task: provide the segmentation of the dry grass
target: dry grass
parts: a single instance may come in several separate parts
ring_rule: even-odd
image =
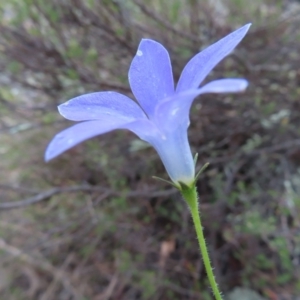
[[[299,5],[282,1],[258,1],[245,5],[245,1],[222,1],[224,6],[211,5],[212,1],[140,1],[85,1],[79,0],[53,1],[25,0],[0,4],[3,9],[0,44],[1,91],[0,104],[0,218],[0,299],[14,300],[36,299],[49,300],[82,299],[103,300],[211,299],[188,210],[176,191],[152,179],[151,175],[163,176],[165,172],[156,153],[128,132],[113,132],[78,146],[49,164],[43,163],[43,150],[52,136],[67,125],[56,112],[56,104],[86,91],[115,90],[131,95],[126,77],[128,68],[141,36],[159,40],[170,50],[176,80],[187,60],[202,48],[243,24],[253,21],[251,31],[235,52],[213,71],[208,79],[233,76],[248,78],[250,85],[246,93],[238,95],[202,96],[192,108],[189,135],[193,153],[199,153],[199,167],[209,160],[210,166],[198,183],[206,236],[218,280],[225,294],[236,286],[246,286],[273,300],[297,299],[299,294],[300,234],[300,155],[299,118],[300,112]]]

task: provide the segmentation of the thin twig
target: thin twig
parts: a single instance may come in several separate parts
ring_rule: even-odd
[[[65,260],[59,270],[59,272],[56,272],[52,282],[51,283],[47,288],[45,292],[43,293],[39,299],[42,300],[49,300],[53,299],[54,294],[55,290],[59,284],[61,280],[60,276],[61,272],[65,272],[65,270],[75,258],[74,253],[70,253]]]
[[[139,7],[144,14],[150,17],[154,20],[159,24],[166,28],[166,29],[180,37],[182,37],[190,41],[194,42],[199,43],[199,38],[193,35],[191,35],[185,32],[174,27],[174,25],[168,22],[166,19],[159,15],[154,11],[150,9],[147,5],[143,3],[139,0],[134,0],[133,2]]]
[[[60,187],[53,188],[46,191],[43,191],[32,197],[30,197],[20,201],[8,202],[0,203],[0,210],[10,209],[23,207],[31,205],[42,201],[47,200],[54,196],[58,194],[83,191],[90,192],[103,192],[107,193],[107,196],[111,195],[112,196],[137,197],[151,197],[168,196],[177,192],[177,189],[170,189],[163,191],[143,191],[123,192],[119,192],[102,187],[93,186],[85,185],[81,185],[77,186],[74,186],[62,188]]]
[[[254,150],[249,152],[240,152],[236,154],[225,156],[214,158],[210,160],[209,161],[210,164],[214,164],[226,162],[236,159],[239,159],[245,157],[257,156],[260,155],[267,154],[287,149],[300,146],[300,139],[297,139],[286,142],[287,143],[277,144],[272,146]]]
[[[54,278],[58,278],[62,283],[65,289],[69,291],[76,300],[82,299],[84,297],[78,293],[69,281],[67,276],[66,275],[62,270],[58,270],[45,260],[38,259],[34,257],[32,257],[20,249],[6,243],[6,241],[0,238],[0,249],[4,251],[15,258],[34,266],[38,268],[51,274]]]
[[[30,193],[35,194],[39,192],[38,190],[30,188],[18,186],[16,185],[0,184],[0,189],[9,190],[19,193]]]

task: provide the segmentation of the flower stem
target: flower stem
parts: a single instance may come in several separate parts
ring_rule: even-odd
[[[197,191],[195,185],[191,187],[187,188],[181,190],[181,192],[188,205],[190,209],[195,228],[198,240],[201,253],[208,278],[214,295],[216,300],[222,300],[222,297],[215,279],[212,268],[205,240],[201,223],[200,213],[198,207],[198,196]]]

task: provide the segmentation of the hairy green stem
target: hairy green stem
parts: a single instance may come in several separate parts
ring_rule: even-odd
[[[223,300],[217,284],[215,278],[211,264],[205,240],[201,223],[200,213],[198,207],[198,196],[197,191],[195,185],[191,187],[187,188],[187,187],[182,189],[181,192],[188,205],[190,209],[195,228],[198,240],[201,253],[208,278],[214,295],[216,300]]]

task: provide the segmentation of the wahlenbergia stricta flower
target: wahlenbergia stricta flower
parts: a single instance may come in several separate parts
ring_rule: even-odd
[[[74,121],[83,121],[57,134],[53,139],[46,150],[45,159],[48,161],[81,142],[98,135],[117,129],[127,129],[133,132],[141,139],[151,144],[157,151],[173,183],[180,189],[181,183],[189,187],[193,184],[195,176],[195,167],[187,136],[187,131],[189,124],[189,111],[194,98],[203,93],[223,93],[243,91],[247,85],[247,81],[243,79],[222,79],[213,81],[199,88],[200,84],[212,69],[225,57],[232,52],[248,31],[250,23],[233,32],[194,56],[185,66],[175,89],[170,59],[167,50],[158,42],[148,39],[143,39],[131,64],[128,77],[131,89],[138,102],[138,104],[126,96],[116,92],[111,91],[90,93],[74,98],[58,107],[60,114],[67,119]]]

